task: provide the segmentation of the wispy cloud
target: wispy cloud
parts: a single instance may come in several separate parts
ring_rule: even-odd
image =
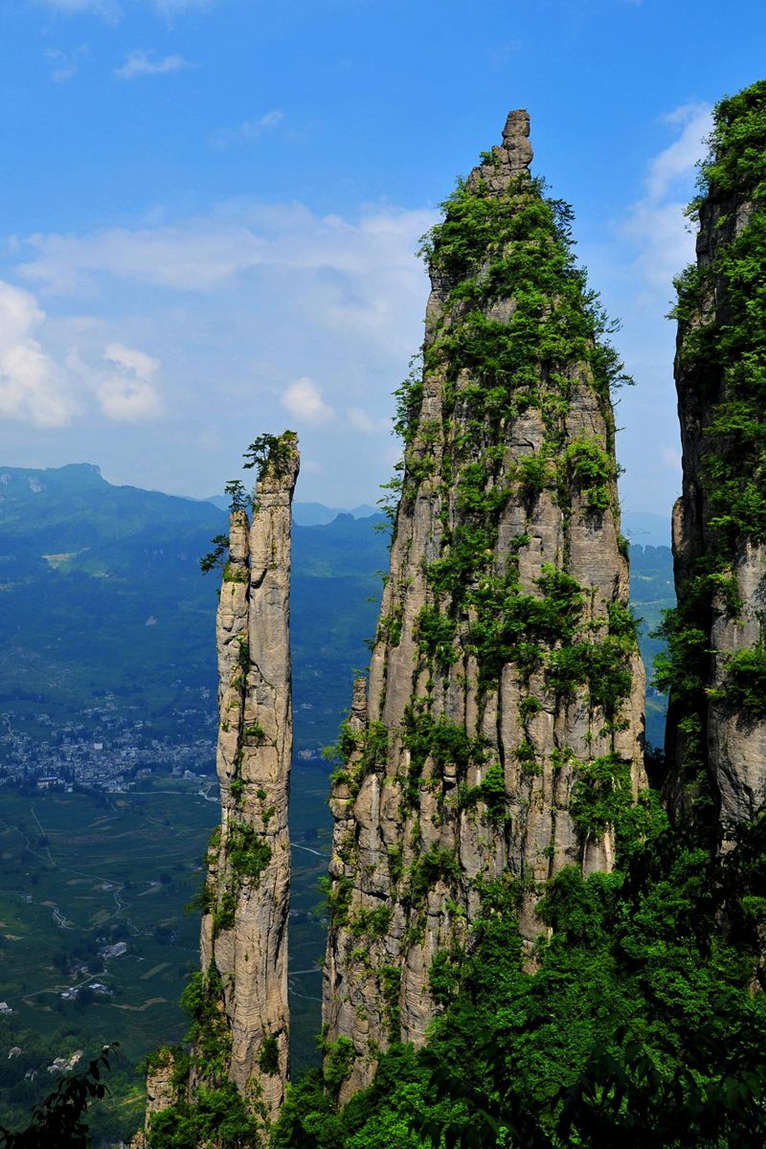
[[[71,80],[77,73],[82,60],[89,55],[89,49],[86,43],[73,50],[66,52],[59,49],[49,49],[45,51],[45,57],[50,60],[52,65],[51,78],[55,83],[62,83]]]
[[[676,138],[652,158],[648,166],[645,196],[631,207],[623,232],[638,246],[636,268],[647,285],[664,290],[669,289],[672,280],[694,255],[694,237],[684,214],[689,195],[689,187],[697,164],[704,157],[712,124],[712,110],[708,104],[690,103],[679,107],[664,117],[665,123],[676,132]]]
[[[681,455],[679,449],[665,446],[660,449],[660,458],[664,466],[679,474],[681,471]]]
[[[176,14],[195,9],[202,9],[213,6],[214,0],[152,0],[154,7],[166,16],[171,17]]]
[[[307,377],[302,377],[291,383],[285,390],[281,398],[281,403],[290,414],[300,422],[306,422],[312,424],[324,423],[333,418],[334,414],[332,409],[322,398],[319,386],[311,379]]]
[[[349,407],[346,413],[348,423],[353,429],[366,434],[373,434],[389,430],[391,426],[391,420],[388,416],[380,418],[373,417],[366,411],[359,407]]]
[[[67,389],[65,380],[51,357],[45,351],[38,337],[47,317],[31,293],[0,280],[0,413],[4,417],[44,427],[61,427],[69,422],[75,410],[75,404]]]
[[[178,72],[192,66],[181,55],[173,54],[158,59],[153,52],[141,51],[130,52],[122,65],[115,69],[114,73],[118,78],[126,80],[146,76],[164,75]]]
[[[490,67],[496,70],[505,69],[509,66],[512,59],[522,48],[522,42],[519,40],[508,40],[494,44],[489,53],[489,59]]]
[[[172,489],[212,489],[230,470],[233,424],[244,427],[244,444],[258,432],[295,424],[302,433],[306,455],[320,467],[313,496],[335,505],[346,505],[349,475],[367,500],[390,473],[392,444],[390,433],[391,392],[406,373],[408,360],[420,343],[428,279],[415,253],[419,237],[435,222],[436,212],[373,205],[355,216],[322,216],[299,204],[267,204],[240,200],[217,203],[206,215],[75,234],[38,235],[19,243],[16,272],[33,291],[44,292],[54,317],[49,353],[66,367],[85,420],[98,417],[101,440],[127,477],[137,473],[134,456],[149,435],[158,448],[151,467],[152,483]],[[169,427],[199,448],[191,473],[169,452],[163,457],[160,427]],[[141,360],[106,362],[104,349],[114,345],[140,351],[161,364],[152,374]],[[210,433],[203,444],[199,429]]]
[[[626,469],[620,485],[625,506],[667,514],[676,492],[679,460],[676,396],[672,376],[675,330],[667,315],[673,304],[673,280],[694,257],[695,229],[685,215],[685,206],[693,196],[697,162],[705,156],[711,127],[711,108],[704,103],[684,103],[650,125],[657,142],[645,162],[642,188],[615,223],[610,241],[585,253],[596,285],[603,289],[609,310],[622,318],[622,329],[614,341],[637,385],[620,394],[619,421],[627,430],[618,439],[620,462]],[[656,465],[647,466],[647,451]]]
[[[72,16],[88,14],[97,16],[111,23],[119,21],[123,13],[120,4],[115,0],[34,0],[37,4],[62,14]]]
[[[32,0],[30,1],[65,15],[91,14],[111,22],[117,22],[123,15],[123,9],[118,0]],[[216,0],[145,0],[146,4],[154,9],[170,21],[173,17],[195,9],[211,8]]]
[[[160,361],[139,350],[113,342],[106,347],[103,358],[111,366],[111,371],[96,384],[96,395],[102,411],[109,419],[120,422],[137,422],[156,416],[161,410],[160,396],[152,381],[160,366]]]
[[[125,282],[143,283],[182,293],[211,294],[237,282],[243,291],[246,277],[258,269],[270,282],[287,281],[292,299],[310,293],[312,312],[333,328],[349,327],[385,341],[395,339],[404,299],[422,298],[424,271],[414,254],[419,238],[436,219],[435,211],[404,211],[393,208],[370,209],[355,223],[337,216],[319,217],[301,204],[269,205],[238,202],[222,204],[207,216],[151,227],[105,229],[82,235],[36,234],[25,241],[31,257],[19,265],[20,275],[56,295],[97,294],[103,275]]]
[[[669,125],[682,128],[680,136],[651,160],[647,182],[648,200],[657,201],[667,196],[679,179],[686,180],[706,151],[706,141],[712,127],[712,111],[710,105],[703,103],[689,103],[679,107],[664,117],[664,121]]]
[[[284,120],[284,112],[278,109],[274,109],[265,113],[257,119],[244,121],[234,128],[221,129],[210,137],[210,142],[213,147],[220,149],[226,148],[238,142],[251,142],[274,130]]]
[[[131,229],[115,228],[81,236],[41,235],[29,237],[29,245],[37,254],[19,269],[27,280],[41,283],[47,291],[60,295],[96,292],[96,280],[104,274],[180,291],[213,292],[239,273],[266,260],[268,244],[242,222],[199,219],[179,225]]]

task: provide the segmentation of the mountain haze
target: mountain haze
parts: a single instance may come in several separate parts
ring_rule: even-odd
[[[210,738],[209,766],[212,770],[212,723],[215,718],[215,673],[211,655],[214,639],[215,579],[200,575],[199,558],[210,548],[210,539],[226,530],[227,515],[208,503],[107,483],[94,465],[80,464],[47,470],[8,468],[0,469],[0,639],[0,708],[13,710],[22,730],[42,732],[36,717],[44,712],[59,725],[108,693],[161,737],[179,736],[178,710],[189,711],[182,724],[185,735],[193,733]],[[372,634],[387,544],[380,514],[363,519],[341,514],[322,527],[295,526],[294,647],[297,749],[317,749],[333,740],[344,708],[352,669],[366,661],[365,638]]]

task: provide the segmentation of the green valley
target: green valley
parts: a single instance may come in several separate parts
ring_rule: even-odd
[[[188,1024],[177,1002],[186,975],[198,965],[198,911],[183,913],[201,885],[204,847],[219,814],[214,779],[215,669],[213,643],[216,577],[201,577],[197,561],[225,518],[216,506],[107,484],[92,466],[74,466],[52,471],[4,470],[0,476],[1,651],[0,656],[0,775],[4,775],[0,837],[0,997],[14,1013],[0,1017],[0,1054],[19,1048],[14,1057],[0,1056],[1,1122],[17,1121],[57,1080],[45,1067],[82,1050],[81,1064],[106,1041],[121,1043],[110,1098],[92,1112],[95,1136],[126,1136],[139,1124],[144,1084],[135,1067],[158,1040],[180,1041]],[[302,525],[301,503],[296,506],[292,614],[296,746],[291,811],[293,858],[290,969],[293,1065],[297,1073],[316,1062],[324,928],[318,887],[329,855],[328,772],[317,751],[334,740],[350,698],[351,678],[369,657],[364,641],[374,630],[387,544],[382,515],[364,519],[341,513],[329,522]],[[647,634],[673,599],[669,548],[633,545],[633,603],[642,619],[642,652],[650,659],[659,647]],[[661,742],[665,699],[648,690],[649,741]],[[100,952],[123,941],[127,952],[103,961]],[[38,776],[62,779],[61,789],[36,786]],[[312,505],[306,517],[323,518]]]

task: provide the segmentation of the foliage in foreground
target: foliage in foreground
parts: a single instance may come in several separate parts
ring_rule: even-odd
[[[256,1131],[256,1127],[246,1110],[244,1102],[233,1082],[225,1082],[219,1088],[198,1087],[193,1104],[181,1104],[156,1114],[152,1117],[150,1140],[151,1149],[190,1149],[206,1145],[220,1149],[254,1149],[261,1144]]]
[[[65,1146],[77,1149],[90,1145],[88,1129],[84,1119],[89,1102],[104,1098],[108,1088],[102,1078],[102,1070],[110,1070],[110,1055],[115,1046],[104,1046],[100,1055],[92,1060],[83,1072],[61,1080],[57,1088],[33,1111],[32,1120],[27,1128],[16,1133],[0,1126],[0,1146],[4,1149],[51,1149],[55,1146]]]
[[[621,1146],[642,1149],[759,1147],[766,1143],[766,998],[753,984],[766,901],[758,895],[766,886],[766,816],[742,834],[737,852],[722,861],[667,830],[659,812],[647,837],[627,850],[621,871],[584,878],[572,866],[552,882],[539,910],[554,934],[538,946],[536,972],[525,972],[511,883],[489,886],[469,954],[433,963],[432,987],[444,1006],[423,1051],[396,1045],[382,1057],[374,1084],[339,1111],[316,1071],[292,1090],[272,1140],[272,1149],[420,1149],[480,1146],[520,1149]],[[719,926],[724,914],[729,924],[724,937]]]
[[[563,871],[549,886],[539,911],[554,933],[537,947],[535,972],[527,972],[515,918],[515,891],[512,881],[488,885],[469,952],[434,962],[430,984],[442,1007],[424,1050],[395,1045],[382,1057],[373,1085],[339,1110],[335,1099],[348,1063],[342,1048],[326,1059],[325,1076],[313,1070],[293,1089],[271,1138],[271,1149],[558,1149],[575,1145],[588,1149],[618,1145],[631,1149],[759,1149],[766,1141],[766,995],[759,991],[766,977],[757,957],[766,917],[766,814],[740,834],[736,849],[720,859],[668,829],[661,812],[642,810],[638,835],[623,827],[621,869],[584,879],[575,867]],[[227,1149],[258,1146],[258,1137],[233,1084],[200,1089],[193,1106],[182,1106],[154,1117],[151,1146],[178,1149],[207,1144]],[[105,1093],[99,1066],[108,1067],[107,1052],[82,1075],[67,1079],[36,1113],[30,1129],[16,1134],[0,1131],[2,1149],[88,1145],[83,1113],[88,1101]]]

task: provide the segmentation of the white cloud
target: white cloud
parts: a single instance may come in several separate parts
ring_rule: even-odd
[[[35,3],[67,15],[92,14],[113,22],[120,19],[124,12],[117,0],[31,0]],[[169,20],[174,16],[193,9],[202,9],[212,6],[214,0],[147,0],[148,3]]]
[[[103,358],[115,367],[115,371],[101,378],[96,385],[96,396],[102,411],[109,419],[120,422],[138,422],[154,417],[161,412],[162,406],[159,394],[151,381],[160,366],[159,361],[143,352],[117,343],[112,343],[105,348]]]
[[[160,12],[169,17],[187,10],[198,8],[205,8],[211,6],[214,0],[153,0],[154,5]]]
[[[624,234],[636,242],[638,253],[635,258],[634,267],[645,285],[664,293],[668,298],[673,278],[690,262],[694,255],[695,239],[691,224],[685,217],[685,201],[661,204],[643,201],[633,206],[630,216],[624,227]]]
[[[237,142],[250,142],[257,139],[276,128],[284,118],[284,112],[278,109],[274,109],[253,120],[244,121],[235,128],[231,129],[222,129],[212,135],[210,141],[212,146],[221,149],[228,147]]]
[[[158,360],[139,350],[126,347],[118,343],[111,343],[105,348],[104,358],[118,367],[144,380],[149,380],[155,375],[160,365]]]
[[[88,45],[84,44],[72,51],[66,52],[59,49],[47,49],[45,55],[52,63],[51,79],[56,83],[67,82],[77,74],[81,60],[89,55]]]
[[[711,109],[699,103],[687,103],[655,121],[652,127],[657,142],[645,162],[643,187],[615,227],[611,242],[586,254],[595,285],[602,289],[609,312],[622,318],[622,328],[614,342],[638,386],[624,389],[619,398],[618,420],[625,429],[618,439],[619,460],[626,469],[620,485],[625,506],[668,514],[677,490],[678,470],[676,397],[672,376],[675,330],[667,316],[674,302],[673,280],[694,258],[695,226],[685,215],[685,207],[695,194],[696,163],[705,156],[711,124]],[[650,456],[655,465],[646,465]]]
[[[284,117],[284,112],[280,110],[276,109],[264,114],[256,123],[257,129],[262,130],[276,126]]]
[[[664,117],[664,121],[678,132],[677,138],[649,161],[645,197],[632,206],[623,229],[624,234],[635,242],[638,250],[635,265],[645,283],[652,288],[669,291],[672,280],[694,256],[694,233],[684,214],[695,169],[707,150],[707,141],[712,125],[712,110],[707,104],[694,103],[681,106]]]
[[[134,422],[161,414],[162,402],[153,380],[160,367],[159,360],[136,348],[118,342],[102,343],[103,326],[90,316],[55,320],[46,315],[30,292],[0,280],[0,417],[47,428],[59,428],[71,423],[75,416],[85,417],[97,407],[111,421]]]
[[[89,287],[92,277],[105,274],[179,290],[208,291],[216,289],[239,272],[259,263],[264,256],[264,244],[245,227],[234,224],[196,221],[190,226],[129,229],[111,229],[80,237],[63,235],[31,236],[29,246],[40,254],[20,269],[25,278],[42,283],[48,291],[58,294],[66,294]]]
[[[675,447],[665,446],[661,448],[660,457],[663,465],[671,469],[680,473],[682,465],[682,461],[680,451]]]
[[[281,402],[288,412],[298,420],[313,424],[325,423],[332,418],[334,414],[331,407],[324,402],[318,385],[308,377],[303,377],[296,380],[287,387],[281,398]]]
[[[102,412],[110,419],[121,422],[138,422],[155,416],[161,411],[161,404],[156,389],[150,384],[142,380],[119,375],[104,379],[97,387],[96,393]]]
[[[36,0],[36,3],[65,15],[71,15],[90,14],[98,16],[110,22],[117,22],[122,17],[122,9],[116,0]]]
[[[212,293],[236,284],[242,293],[257,279],[290,300],[290,307],[311,314],[311,322],[336,331],[345,339],[355,334],[408,356],[417,347],[411,333],[423,309],[424,270],[414,254],[420,236],[437,219],[434,211],[404,211],[391,208],[371,209],[355,223],[336,216],[318,217],[301,205],[265,205],[237,202],[220,205],[211,215],[168,226],[111,229],[84,235],[34,235],[26,241],[32,257],[18,267],[21,275],[54,294],[97,293],[104,277],[153,285],[184,293]]]
[[[680,137],[654,157],[650,163],[647,184],[649,201],[656,201],[666,197],[678,178],[686,180],[706,151],[706,142],[712,127],[712,113],[709,105],[697,103],[682,105],[666,116],[665,121],[671,125],[679,125],[683,128]]]
[[[70,64],[54,68],[51,74],[51,79],[56,83],[60,83],[65,82],[73,78],[77,72],[76,66]]]
[[[512,59],[523,47],[522,41],[518,40],[510,40],[497,43],[491,49],[489,55],[490,66],[495,70],[507,69]]]
[[[389,417],[375,418],[359,407],[352,407],[347,409],[347,417],[349,425],[356,430],[368,434],[373,434],[390,429],[391,421]]]
[[[54,362],[45,352],[35,335],[44,324],[45,316],[30,293],[0,280],[0,415],[45,427],[60,427],[69,422],[75,409],[75,405]]]
[[[175,54],[156,59],[153,52],[141,51],[133,51],[127,55],[125,62],[113,72],[119,79],[131,79],[142,76],[164,75],[174,73],[192,66],[181,55]]]
[[[321,216],[298,204],[261,204],[242,199],[218,204],[203,216],[168,221],[167,212],[131,226],[78,233],[39,235],[22,241],[13,253],[27,284],[46,294],[55,322],[57,356],[63,361],[74,346],[82,362],[68,365],[85,408],[100,406],[99,438],[123,477],[137,474],[136,453],[149,435],[157,448],[142,481],[173,490],[212,490],[229,477],[238,427],[243,428],[241,449],[257,434],[297,423],[305,454],[323,470],[303,475],[313,494],[331,505],[346,505],[349,480],[358,486],[360,500],[374,501],[375,486],[389,477],[391,393],[406,373],[408,360],[420,344],[428,278],[415,253],[420,235],[434,222],[437,213],[374,205],[355,217]],[[126,367],[106,370],[103,349],[114,342],[128,349],[149,349],[162,365],[146,382],[158,389],[167,421],[132,425],[112,419],[161,412],[146,386],[126,390]],[[194,461],[160,445],[172,419],[173,433],[194,444],[202,426],[217,434],[209,448],[194,450]]]

